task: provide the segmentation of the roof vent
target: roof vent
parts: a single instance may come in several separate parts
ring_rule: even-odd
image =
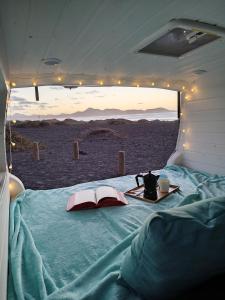
[[[141,43],[137,51],[139,53],[153,54],[160,55],[175,57],[180,57],[187,53],[216,40],[220,38],[225,35],[225,29],[217,26],[199,22],[183,19],[178,20],[173,20],[159,31]]]
[[[42,59],[42,60],[44,63],[45,64],[48,66],[52,66],[57,65],[61,63],[61,60],[57,58],[45,58],[47,59]]]

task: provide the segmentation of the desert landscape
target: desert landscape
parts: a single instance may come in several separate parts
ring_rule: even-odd
[[[126,174],[136,174],[144,171],[162,168],[165,165],[168,158],[175,148],[178,131],[178,121],[149,121],[145,120],[133,121],[122,119],[112,119],[86,122],[69,119],[62,121],[52,119],[43,121],[18,121],[12,127],[12,139],[16,145],[12,148],[13,164],[13,168],[12,173],[20,178],[27,189],[42,189],[57,188],[74,185],[78,183],[97,180],[114,177],[118,176],[118,151],[125,151],[125,160]],[[40,150],[40,161],[33,160],[32,155],[33,142],[39,142]],[[80,149],[80,155],[79,160],[73,160],[73,142],[78,140]],[[7,135],[7,146],[9,143],[9,135]],[[9,155],[9,148],[6,153]]]

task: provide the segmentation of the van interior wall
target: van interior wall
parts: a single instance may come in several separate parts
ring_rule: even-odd
[[[224,66],[222,66],[215,71],[211,71],[203,74],[196,80],[197,91],[190,94],[190,100],[185,99],[185,93],[182,93],[182,112],[179,138],[177,146],[177,150],[183,152],[183,165],[188,167],[215,174],[225,175],[225,87]]]
[[[5,132],[6,108],[7,94],[7,90],[5,84],[5,82],[1,73],[0,71],[0,172],[5,172],[6,170],[6,161],[5,142]]]
[[[7,277],[8,255],[8,229],[9,207],[9,199],[8,178],[8,174],[6,166],[5,141],[5,116],[6,110],[7,90],[5,85],[5,81],[1,72],[0,73],[0,299],[5,300],[7,292]]]

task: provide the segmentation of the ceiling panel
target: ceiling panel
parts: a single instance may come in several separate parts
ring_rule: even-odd
[[[40,84],[56,84],[58,75],[62,77],[63,83],[70,84],[81,78],[87,86],[101,79],[109,82],[118,79],[124,79],[122,84],[127,84],[126,80],[130,79],[130,84],[146,79],[158,78],[177,81],[181,79],[191,81],[197,78],[191,73],[198,68],[205,69],[209,72],[225,64],[225,59],[223,54],[225,50],[225,40],[220,40],[190,53],[181,59],[136,53],[134,50],[137,45],[153,33],[169,22],[172,18],[185,18],[207,22],[225,27],[225,0],[188,0],[122,0],[76,0],[72,1],[68,0],[1,0],[0,14],[9,68],[9,81],[15,81],[18,86],[30,86],[35,79]],[[60,65],[52,67],[44,65],[42,58],[55,57],[63,60]]]

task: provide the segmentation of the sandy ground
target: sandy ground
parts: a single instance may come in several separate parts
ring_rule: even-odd
[[[122,150],[126,152],[126,174],[134,174],[148,170],[158,169],[163,167],[170,155],[174,150],[176,144],[178,129],[178,121],[151,121],[141,120],[137,122],[122,120],[107,120],[105,121],[75,122],[69,121],[53,123],[47,126],[26,126],[26,124],[18,124],[12,129],[32,141],[38,141],[45,145],[45,149],[40,151],[40,161],[35,161],[32,159],[31,150],[13,152],[13,173],[22,180],[26,188],[37,189],[45,189],[69,186],[82,182],[98,180],[118,176],[118,151]],[[80,150],[80,160],[72,160],[73,140],[79,140]]]

